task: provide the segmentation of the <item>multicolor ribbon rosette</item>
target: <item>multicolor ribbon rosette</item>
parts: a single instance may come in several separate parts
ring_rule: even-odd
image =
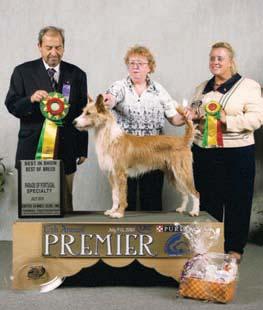
[[[63,125],[62,119],[67,115],[69,109],[69,105],[63,95],[57,92],[52,92],[48,94],[48,97],[40,102],[40,109],[45,119],[40,136],[39,140],[36,154],[34,159],[54,159],[56,141],[57,135],[58,127]]]
[[[222,132],[220,117],[221,106],[218,102],[214,101],[211,101],[205,105],[205,113],[206,111],[205,120],[205,125],[202,144],[204,148],[205,147],[213,146],[218,147],[223,147],[223,143]]]

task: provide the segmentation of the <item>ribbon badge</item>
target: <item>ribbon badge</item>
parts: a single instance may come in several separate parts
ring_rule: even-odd
[[[69,105],[67,101],[63,95],[57,92],[51,92],[46,99],[43,99],[40,103],[40,109],[42,114],[45,118],[45,121],[43,125],[39,140],[36,154],[34,159],[54,159],[55,151],[56,140],[57,136],[58,126],[63,126],[63,120],[67,114],[69,109]]]
[[[213,146],[216,147],[223,147],[223,143],[222,132],[220,117],[221,117],[220,112],[222,107],[221,106],[218,102],[211,100],[213,101],[211,101],[205,105],[205,125],[202,144],[204,148],[205,147]]]

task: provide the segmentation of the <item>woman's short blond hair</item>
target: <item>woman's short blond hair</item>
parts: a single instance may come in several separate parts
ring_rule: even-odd
[[[213,49],[220,48],[224,48],[228,51],[230,58],[232,62],[231,71],[232,75],[236,74],[237,72],[237,68],[235,58],[235,53],[233,48],[229,43],[225,42],[218,42],[214,44],[213,44],[211,48],[211,50]]]
[[[153,55],[148,48],[139,45],[135,45],[128,50],[124,58],[125,64],[128,65],[129,59],[131,56],[136,55],[137,55],[148,58],[147,59],[149,68],[150,68],[150,73],[152,73],[154,72],[156,67],[156,63]]]

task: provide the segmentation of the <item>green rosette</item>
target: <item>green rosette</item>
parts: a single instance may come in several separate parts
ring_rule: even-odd
[[[47,98],[42,100],[40,103],[40,108],[41,112],[45,118],[50,120],[54,122],[59,126],[63,125],[62,124],[62,121],[68,113],[69,109],[69,105],[66,99],[61,93],[56,92],[53,92],[49,93]]]
[[[58,126],[63,126],[63,120],[66,116],[69,110],[69,105],[67,101],[63,95],[57,92],[50,92],[47,98],[43,99],[40,103],[40,108],[41,112],[45,118],[45,121],[43,125],[39,140],[36,154],[35,159],[54,159],[55,146]]]

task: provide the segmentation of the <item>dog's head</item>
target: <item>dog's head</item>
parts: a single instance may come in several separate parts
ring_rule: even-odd
[[[110,112],[108,110],[104,105],[104,99],[102,95],[100,93],[97,98],[95,103],[89,96],[89,100],[88,103],[84,109],[83,110],[82,114],[73,121],[73,125],[79,130],[82,131],[86,131],[90,128],[96,128],[100,127],[105,124],[107,120],[109,117]]]

